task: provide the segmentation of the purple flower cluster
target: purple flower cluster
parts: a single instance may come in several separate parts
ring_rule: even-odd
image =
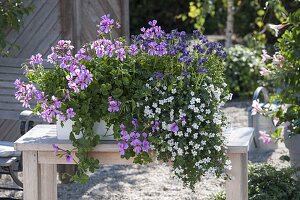
[[[116,100],[113,100],[111,96],[108,98],[108,106],[109,104],[108,111],[111,112],[118,112],[120,109],[121,102]]]
[[[38,54],[34,55],[31,56],[29,63],[30,65],[41,64],[42,64],[43,61],[42,56],[39,52]]]
[[[111,40],[105,39],[98,39],[91,44],[91,49],[94,50],[97,57],[101,58],[105,56],[111,57],[115,56],[118,60],[123,61],[126,57],[126,53],[125,48],[122,42],[118,41],[115,41],[114,44]],[[136,54],[137,48],[134,53]]]
[[[58,110],[61,108],[61,104],[62,102],[58,100],[57,99],[56,97],[52,96],[52,98],[53,104],[48,105],[47,103],[43,103],[41,106],[43,110],[40,114],[41,117],[46,121],[50,123],[56,118],[60,119],[61,121],[65,121],[69,119],[72,119],[76,114],[73,110],[73,108],[69,108],[67,109],[65,115],[62,111]]]
[[[110,19],[110,15],[108,14],[109,15],[105,15],[101,17],[101,20],[99,25],[99,29],[97,30],[98,34],[102,34],[104,33],[106,34],[112,31],[112,29],[114,26],[114,20],[112,19]],[[120,28],[120,24],[118,23],[116,23],[115,27],[118,28]]]
[[[148,152],[150,148],[150,144],[148,140],[147,141],[147,136],[148,136],[146,132],[143,132],[141,135],[138,131],[137,133],[137,128],[138,124],[137,119],[133,119],[132,122],[133,128],[134,126],[134,131],[130,132],[130,135],[126,130],[126,129],[125,125],[121,124],[120,126],[121,130],[121,140],[118,144],[120,154],[123,155],[124,155],[126,150],[128,149],[132,149],[134,152],[138,154],[142,152]]]
[[[81,90],[85,90],[92,81],[93,77],[93,76],[87,68],[78,61],[83,60],[90,60],[91,58],[88,54],[87,50],[84,48],[79,49],[79,50],[75,56],[76,57],[72,56],[72,50],[75,46],[72,46],[70,41],[62,40],[60,40],[56,46],[51,48],[52,52],[48,57],[47,61],[53,64],[58,64],[60,68],[64,69],[68,71],[69,71],[69,75],[65,76],[68,81],[68,85],[70,89],[77,93]]]
[[[40,100],[44,99],[44,96],[42,92],[38,91],[34,85],[32,84],[26,84],[18,79],[16,79],[14,83],[17,90],[17,91],[15,94],[16,99],[21,102],[23,107],[28,108],[30,108],[29,102],[34,98],[38,99],[36,100]]]
[[[40,115],[43,119],[44,120],[50,123],[52,122],[54,118],[58,118],[63,121],[73,118],[76,114],[73,110],[73,108],[69,108],[66,110],[66,114],[65,114],[59,110],[61,107],[62,101],[60,101],[54,96],[51,97],[51,101],[50,101],[45,97],[44,93],[40,91],[32,84],[26,84],[18,79],[15,82],[15,86],[17,90],[15,94],[16,99],[23,103],[23,107],[28,108],[30,108],[30,104],[29,106],[30,101],[34,98],[39,103],[41,103],[41,107],[43,110],[40,114]]]

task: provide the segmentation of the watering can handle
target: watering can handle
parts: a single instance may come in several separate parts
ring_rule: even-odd
[[[269,98],[267,89],[264,87],[258,87],[255,91],[253,95],[253,100],[257,100],[259,97],[260,92],[262,92],[264,97],[264,104],[267,104],[269,102]]]

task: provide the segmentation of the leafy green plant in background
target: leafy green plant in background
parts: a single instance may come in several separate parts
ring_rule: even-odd
[[[291,167],[283,168],[279,170],[272,166],[268,164],[254,164],[249,166],[248,195],[249,200],[296,200],[300,199],[300,183],[292,178],[295,171]],[[214,195],[212,199],[217,200],[226,200],[225,193],[221,192]]]
[[[8,51],[4,51],[4,48],[8,45],[13,45],[11,44],[7,44],[7,41],[5,40],[6,32],[7,30],[12,29],[19,31],[20,28],[22,23],[22,17],[31,13],[34,9],[34,5],[32,4],[28,5],[28,6],[24,5],[24,2],[20,0],[7,0],[3,1],[0,1],[0,55],[8,55],[9,53]]]
[[[227,56],[225,73],[230,90],[233,93],[234,97],[245,97],[250,96],[257,87],[262,83],[262,79],[259,74],[259,70],[263,63],[260,61],[260,57],[258,57],[258,53],[251,49],[241,45],[235,45],[227,50]]]

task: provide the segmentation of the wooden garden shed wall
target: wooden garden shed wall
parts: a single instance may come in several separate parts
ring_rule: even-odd
[[[113,37],[122,36],[129,38],[129,0],[24,0],[25,5],[32,3],[36,6],[34,12],[29,15],[24,17],[22,26],[19,32],[12,30],[7,30],[6,38],[8,43],[15,44],[15,47],[7,48],[13,55],[9,58],[0,58],[0,140],[4,140],[15,141],[19,136],[19,123],[16,119],[18,113],[22,110],[24,110],[21,106],[14,98],[15,89],[13,83],[16,78],[20,78],[25,79],[22,74],[21,66],[32,54],[41,53],[45,58],[51,50],[50,47],[56,44],[57,40],[64,39],[71,40],[76,50],[83,44],[96,38],[96,26],[99,22],[100,17],[105,14],[110,14],[110,16],[118,21],[122,24],[121,29],[112,33]],[[5,115],[5,119],[1,119]]]

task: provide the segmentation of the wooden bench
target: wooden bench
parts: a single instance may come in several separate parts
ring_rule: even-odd
[[[20,77],[23,81],[27,80],[23,74],[23,69],[21,69],[21,65],[26,61],[25,59],[9,58],[0,58],[0,174],[7,174],[11,175],[12,179],[19,187],[14,187],[0,186],[0,189],[18,190],[22,190],[22,182],[18,179],[17,172],[22,171],[22,165],[21,152],[14,151],[13,142],[31,128],[33,127],[35,121],[41,121],[33,116],[31,111],[25,111],[20,102],[15,99],[15,95],[16,90],[14,85],[14,81]]]
[[[59,158],[54,154],[52,144],[57,144],[64,149],[73,149],[71,142],[67,140],[57,140],[56,135],[56,125],[37,125],[23,136],[15,142],[15,149],[23,152],[23,175],[24,191],[23,196],[24,200],[57,200],[57,164],[66,164],[65,158]],[[231,160],[232,164],[232,170],[229,172],[234,178],[226,182],[226,195],[228,200],[248,200],[248,173],[247,169],[248,159],[248,153],[249,144],[253,136],[253,129],[248,127],[234,130],[230,135],[227,135],[229,141],[228,146],[227,154]],[[133,164],[132,159],[128,160],[120,158],[119,151],[115,141],[102,141],[101,144],[97,145],[89,155],[99,159],[101,164]],[[72,153],[74,157],[75,152]]]

